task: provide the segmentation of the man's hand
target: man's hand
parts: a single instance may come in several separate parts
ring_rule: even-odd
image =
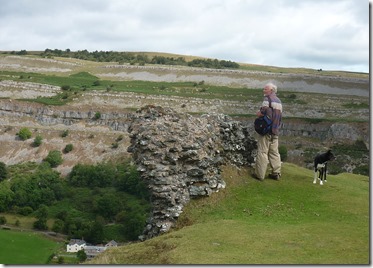
[[[256,114],[258,118],[259,117],[262,117],[263,115],[259,109]]]

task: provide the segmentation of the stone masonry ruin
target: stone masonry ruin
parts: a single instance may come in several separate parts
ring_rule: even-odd
[[[144,240],[169,231],[183,211],[183,207],[194,197],[208,196],[224,188],[226,184],[221,177],[221,164],[232,164],[237,166],[250,165],[254,162],[257,147],[255,139],[248,133],[247,128],[237,121],[233,121],[229,116],[218,114],[207,114],[199,116],[192,116],[188,114],[180,114],[169,108],[164,108],[157,106],[146,106],[137,111],[129,127],[131,145],[127,150],[132,153],[134,161],[137,166],[142,178],[147,184],[151,194],[152,211],[143,234],[140,239]]]

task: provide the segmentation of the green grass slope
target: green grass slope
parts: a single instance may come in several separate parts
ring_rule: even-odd
[[[328,181],[322,186],[313,184],[313,171],[292,164],[284,163],[281,181],[267,179],[263,182],[253,179],[247,169],[238,170],[231,167],[225,167],[223,174],[227,184],[227,188],[209,197],[190,201],[178,222],[178,226],[174,231],[146,241],[110,249],[87,263],[94,264],[366,264],[370,264],[369,245],[369,177],[351,174],[328,175]]]
[[[9,264],[27,265],[36,264],[47,264],[48,258],[57,250],[61,247],[61,242],[57,242],[49,239],[40,234],[33,232],[25,232],[5,230],[0,230],[0,263],[8,265]]]

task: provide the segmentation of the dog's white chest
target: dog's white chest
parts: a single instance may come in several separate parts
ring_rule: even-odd
[[[325,168],[325,165],[327,164],[323,163],[321,164],[317,164],[317,169]]]

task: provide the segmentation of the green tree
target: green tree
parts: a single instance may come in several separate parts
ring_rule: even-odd
[[[5,217],[6,216],[0,216],[0,224],[2,225],[7,223],[7,221]]]
[[[64,149],[63,151],[64,153],[68,153],[73,150],[73,145],[71,144],[67,144]]]
[[[44,161],[48,162],[51,166],[52,167],[56,167],[61,164],[62,164],[63,161],[61,152],[57,150],[53,150],[49,152],[47,156],[44,160]]]
[[[64,257],[63,256],[59,256],[58,259],[58,264],[64,264]]]
[[[45,219],[39,219],[35,221],[33,225],[34,229],[39,230],[48,230],[47,220]]]
[[[87,258],[87,256],[84,250],[79,250],[77,253],[77,257],[79,261],[80,262],[84,262]]]
[[[66,210],[62,210],[64,211],[61,211],[56,214],[56,218],[61,220],[64,221],[68,218],[68,212]]]
[[[39,209],[37,210],[35,216],[37,217],[35,218],[42,219],[40,218],[47,219],[48,215],[48,206],[44,205],[40,205]]]
[[[106,187],[112,185],[117,175],[116,172],[116,168],[114,165],[102,163],[95,166],[78,164],[74,166],[72,170],[67,178],[68,182],[72,185],[81,187],[83,186],[87,186],[91,188],[98,187]]]
[[[52,227],[52,231],[56,232],[57,233],[62,233],[64,228],[64,222],[62,220],[59,219],[55,220],[55,221]]]
[[[42,141],[42,137],[39,135],[37,135],[34,140],[33,145],[35,147],[37,147],[41,145]]]
[[[121,190],[139,197],[143,198],[148,199],[149,195],[149,192],[143,180],[141,180],[140,174],[135,166],[128,163],[127,163],[123,165],[118,165],[117,168],[118,172],[116,178],[116,186]]]
[[[5,179],[7,178],[8,174],[8,172],[6,164],[2,162],[0,162],[0,182]]]
[[[37,220],[33,223],[33,227],[36,229],[41,230],[48,230],[47,222],[48,214],[48,207],[45,205],[41,205],[39,209],[36,212],[36,216]]]
[[[104,238],[104,229],[102,223],[95,221],[92,226],[90,231],[89,235],[86,240],[91,243],[94,244],[98,244],[103,242]]]
[[[0,183],[0,212],[4,212],[8,210],[11,206],[13,204],[14,196],[15,196],[13,191],[11,190],[10,183],[7,181]]]
[[[26,127],[23,128],[22,127],[18,133],[17,132],[18,137],[22,140],[26,140],[30,138],[31,138],[32,134],[30,130]]]
[[[122,206],[121,201],[118,197],[114,196],[113,197],[111,193],[108,193],[103,196],[96,199],[95,198],[94,206],[95,210],[101,215],[105,218],[110,220],[121,210]]]
[[[137,240],[139,235],[141,235],[144,229],[145,218],[138,213],[134,213],[133,211],[132,215],[130,215],[128,219],[124,224],[124,230],[126,237],[130,240]]]

